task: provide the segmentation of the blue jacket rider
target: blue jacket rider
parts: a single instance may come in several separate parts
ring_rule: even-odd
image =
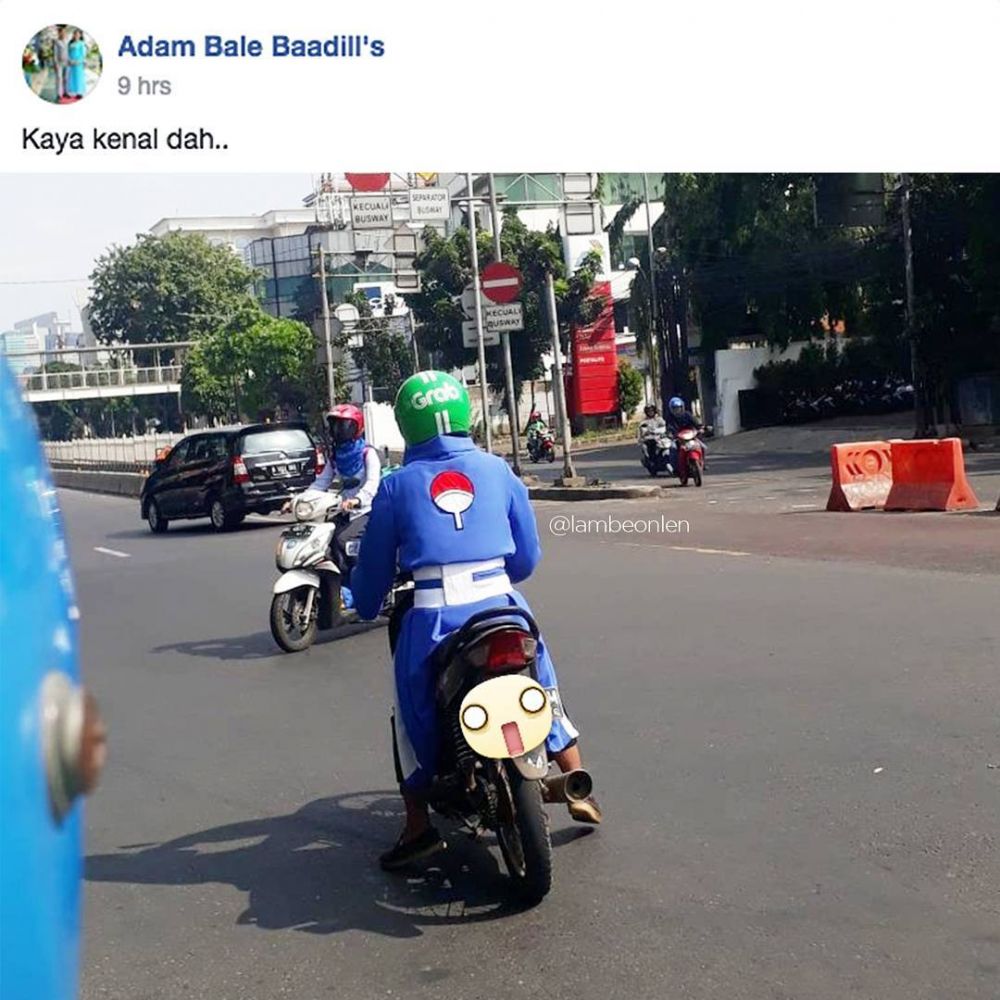
[[[430,371],[414,375],[401,386],[395,405],[396,418],[407,445],[402,469],[383,482],[375,500],[352,579],[355,605],[362,619],[376,617],[399,569],[412,573],[415,582],[414,605],[403,617],[395,653],[395,730],[407,819],[398,843],[380,859],[389,871],[431,854],[444,846],[420,795],[434,777],[438,744],[435,678],[429,659],[434,647],[481,609],[515,604],[528,609],[514,585],[530,576],[542,556],[536,524],[525,486],[501,458],[482,452],[469,437],[470,407],[466,388],[446,373]],[[538,642],[538,679],[549,692],[555,719],[546,745],[563,772],[582,767],[576,730],[562,706],[554,666],[543,641]],[[601,812],[593,798],[569,805],[572,816],[581,822],[600,823]]]

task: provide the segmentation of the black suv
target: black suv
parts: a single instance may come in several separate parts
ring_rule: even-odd
[[[141,515],[154,533],[165,532],[171,520],[208,517],[217,531],[229,530],[239,525],[248,513],[266,513],[279,509],[290,496],[308,487],[323,467],[323,455],[305,424],[284,422],[211,429],[198,432],[180,440],[167,456],[157,461],[155,469],[146,480],[140,496]]]

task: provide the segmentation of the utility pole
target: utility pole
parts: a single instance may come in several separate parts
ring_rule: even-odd
[[[563,453],[563,485],[568,485],[576,476],[571,457],[571,437],[568,413],[565,397],[560,352],[558,321],[553,277],[550,270],[546,275],[547,296],[551,330],[554,374],[553,387],[557,410],[561,425]]]
[[[915,435],[918,439],[927,432],[926,408],[924,387],[921,385],[918,352],[916,339],[914,277],[913,270],[912,235],[910,200],[911,196],[911,179],[908,172],[900,175],[901,189],[901,213],[905,274],[905,321],[910,350],[911,376],[914,389]]]
[[[319,278],[321,286],[321,296],[323,315],[326,370],[329,407],[333,407],[335,400],[335,391],[334,368],[332,353],[329,301],[327,287],[324,249],[321,244],[316,247],[319,257]]]
[[[414,371],[420,371],[420,365],[416,335],[416,326],[413,317],[413,311],[411,306],[407,315],[409,330],[411,337],[411,343],[413,351],[414,363]]]
[[[513,459],[512,463],[514,474],[521,476],[518,419],[510,344],[510,332],[503,331],[501,335],[508,406],[508,415],[512,444]],[[502,259],[500,227],[495,188],[494,174],[488,174],[491,218],[495,259],[499,263]]]
[[[483,311],[478,257],[476,211],[473,196],[473,177],[471,173],[467,173],[468,200],[467,204],[469,224],[475,307],[475,317],[477,333],[478,359],[486,451],[492,453],[492,433],[489,407],[483,324]]]
[[[672,382],[675,371],[673,360],[673,332],[675,325],[675,304],[673,272],[666,275],[669,284],[668,293],[665,297],[665,310],[661,312],[661,320],[657,332],[657,341],[659,349],[660,369],[660,397],[661,411],[665,418],[668,411],[668,401],[674,395]],[[656,280],[657,273],[655,262],[652,268],[654,287],[659,287]]]
[[[656,352],[654,344],[658,331],[658,306],[655,273],[655,257],[652,227],[650,198],[647,173],[643,172],[643,179],[645,206],[647,221],[647,236],[648,244],[651,318],[648,342],[649,366],[652,398],[657,399],[657,370]]]

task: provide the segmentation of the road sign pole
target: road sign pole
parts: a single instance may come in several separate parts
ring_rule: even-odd
[[[321,297],[323,314],[326,372],[329,407],[333,407],[335,400],[335,383],[331,339],[330,314],[325,265],[325,253],[323,248],[321,244],[317,248],[319,256],[319,277],[321,285]]]
[[[468,206],[471,257],[472,261],[479,372],[481,390],[486,452],[492,452],[492,434],[488,395],[487,372],[483,328],[483,310],[481,294],[477,240],[477,231],[473,185],[473,175],[467,172]]]
[[[565,397],[561,362],[557,312],[553,276],[549,271],[546,275],[546,282],[552,341],[554,378],[553,387],[557,410],[562,423],[563,467],[563,481],[576,478],[571,456],[571,438],[569,420]]]
[[[510,332],[501,332],[508,408],[508,417],[512,442],[513,470],[517,476],[521,475],[518,419],[510,344]],[[495,188],[494,174],[488,174],[491,218],[493,233],[495,260],[502,261],[499,216]]]

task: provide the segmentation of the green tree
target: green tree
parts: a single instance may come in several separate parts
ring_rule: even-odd
[[[182,378],[184,394],[189,405],[208,416],[239,420],[245,417],[256,419],[261,412],[283,407],[300,412],[313,412],[323,398],[322,377],[317,365],[315,340],[309,328],[296,320],[276,319],[258,309],[255,314],[243,312],[239,323],[229,325],[205,336],[189,353]]]
[[[913,182],[912,217],[916,329],[919,360],[932,395],[945,399],[958,379],[980,372],[1000,371],[1000,176],[996,175],[914,175]]]
[[[618,396],[619,408],[629,419],[633,415],[644,397],[643,375],[633,367],[626,359],[622,358],[618,363]]]
[[[782,345],[793,339],[806,339],[821,333],[821,322],[827,317],[846,320],[848,328],[857,332],[861,308],[860,283],[876,271],[876,249],[870,231],[819,229],[814,214],[814,178],[807,174],[669,174],[664,176],[664,213],[654,227],[654,244],[663,250],[655,262],[657,273],[672,272],[683,276],[690,293],[692,312],[708,351],[726,346],[730,337],[747,336]],[[649,329],[649,253],[640,253],[642,273],[633,284],[630,307],[641,335]],[[662,303],[667,281],[657,281]]]
[[[96,335],[105,342],[145,343],[195,340],[232,320],[233,315],[253,303],[254,274],[229,248],[212,245],[200,234],[174,232],[160,238],[141,233],[133,245],[126,247],[114,246],[97,260],[91,279],[91,323]]]
[[[385,316],[373,317],[370,301],[361,291],[348,297],[348,301],[359,309],[360,318],[357,328],[353,333],[361,337],[360,345],[350,348],[354,360],[362,370],[367,384],[384,392],[390,401],[394,399],[399,386],[415,371],[411,345],[404,335],[393,329],[390,320],[396,304],[391,296],[386,299]]]
[[[590,252],[571,275],[564,264],[560,236],[553,226],[543,232],[528,229],[512,209],[504,212],[501,234],[502,260],[519,268],[524,278],[522,297],[525,331],[511,334],[511,352],[516,394],[519,399],[522,382],[543,376],[542,355],[551,349],[551,336],[547,309],[546,273],[553,272],[560,332],[564,338],[571,325],[591,321],[601,307],[590,295],[601,266],[600,254]],[[463,347],[461,328],[464,317],[457,298],[472,278],[469,228],[461,228],[446,239],[431,229],[424,231],[424,248],[415,261],[421,276],[421,291],[407,299],[419,324],[421,348],[434,351],[443,367],[460,367],[476,363],[477,351]],[[501,348],[487,348],[487,380],[497,389],[505,385]],[[492,236],[480,231],[477,244],[481,268],[495,259]]]

